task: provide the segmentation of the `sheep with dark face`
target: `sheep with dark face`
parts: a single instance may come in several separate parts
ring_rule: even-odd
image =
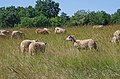
[[[40,29],[42,28],[37,28],[35,31],[36,34],[50,34],[50,32],[48,28],[46,28]]]
[[[30,42],[29,49],[29,54],[32,55],[42,52],[43,54],[45,51],[46,43],[42,42],[32,42],[31,44]]]
[[[61,27],[56,27],[55,29],[55,33],[58,34],[62,33],[66,33],[66,29],[60,28]]]
[[[37,42],[37,40],[23,40],[20,44],[20,49],[22,53],[27,52],[29,51],[29,47],[30,43],[35,42]]]
[[[24,38],[25,36],[25,34],[23,32],[19,31],[13,31],[11,35],[11,38]]]
[[[68,37],[67,35],[66,41],[72,41],[74,46],[79,50],[81,49],[85,49],[89,48],[90,50],[93,49],[97,49],[97,45],[95,41],[96,40],[91,39],[77,40],[71,35],[69,35]]]

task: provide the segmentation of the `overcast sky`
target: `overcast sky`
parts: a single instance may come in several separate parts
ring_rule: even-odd
[[[59,3],[60,4],[61,12],[65,12],[66,13],[70,16],[74,14],[77,10],[81,10],[83,9],[87,11],[87,10],[94,11],[99,11],[103,10],[107,12],[108,13],[112,14],[112,13],[116,12],[117,9],[120,9],[120,0],[54,0],[54,1]],[[26,7],[30,5],[33,6],[35,5],[36,0],[0,0],[0,7],[5,7],[10,6],[12,5],[18,7],[16,6],[21,6]]]

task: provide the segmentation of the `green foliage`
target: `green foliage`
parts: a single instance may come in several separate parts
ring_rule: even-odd
[[[68,15],[67,17],[67,14],[63,12],[62,12],[60,16],[61,20],[62,20],[61,25],[67,25],[67,23],[70,19]]]
[[[33,23],[35,27],[39,27],[48,26],[49,24],[49,19],[43,15],[40,15],[40,16],[33,18]]]
[[[75,15],[70,18],[70,25],[73,26],[79,26],[84,25],[87,14],[88,13],[84,11],[86,10],[78,10],[76,13],[73,14]]]
[[[110,20],[110,15],[105,12],[106,11],[102,11],[94,12],[95,11],[89,12],[85,12],[85,10],[81,10],[77,11],[74,15],[74,16],[71,17],[70,23],[72,26],[76,26],[87,25],[105,25],[109,24]]]
[[[23,27],[33,27],[34,26],[33,21],[33,19],[31,18],[23,17],[25,18],[21,18],[21,24],[18,26]]]
[[[116,13],[115,11],[115,13],[111,15],[111,24],[120,24],[120,9],[118,9]]]
[[[20,19],[16,14],[12,13],[6,14],[8,13],[0,13],[0,26],[3,27],[14,27],[14,25],[19,23],[20,21]]]
[[[51,18],[50,21],[50,25],[53,26],[60,26],[62,22],[62,19],[59,17],[54,17],[56,18]]]
[[[118,9],[115,13],[111,15],[107,13],[104,11],[96,11],[98,12],[93,11],[77,10],[79,11],[75,12],[73,16],[69,16],[64,12],[63,12],[59,15],[58,15],[61,9],[59,7],[59,3],[56,2],[52,0],[36,0],[35,8],[29,5],[28,7],[19,7],[21,6],[15,7],[16,6],[2,7],[0,9],[0,27],[4,28],[5,27],[19,27],[17,26],[24,27],[43,27],[47,26],[51,27],[52,26],[78,26],[95,25],[101,25],[116,24],[120,24],[120,9]],[[26,22],[28,23],[25,23]]]
[[[38,16],[42,13],[44,15],[49,18],[55,17],[58,16],[59,10],[60,12],[59,3],[57,3],[51,0],[37,0],[36,2],[35,9]]]

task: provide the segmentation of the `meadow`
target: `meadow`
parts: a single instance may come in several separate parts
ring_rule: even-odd
[[[26,29],[20,29],[16,28],[7,30],[20,30],[24,32],[26,36],[27,39],[37,39],[40,41],[46,42],[47,43],[46,47],[46,51],[45,53],[41,53],[37,55],[31,56],[29,56],[20,52],[19,48],[20,42],[24,39],[0,39],[0,79],[120,79],[120,44],[116,45],[110,42],[111,39],[113,34],[116,30],[120,29],[120,28],[119,24],[118,26],[108,26],[104,28],[98,29],[94,29],[93,30],[91,26],[77,27],[64,27],[68,30],[66,34],[54,34],[54,28],[51,28],[51,34],[47,35],[36,35],[34,31],[35,29],[36,28]],[[78,51],[73,45],[71,42],[65,41],[65,39],[69,34],[74,35],[76,39],[84,39],[91,38],[96,40],[97,41],[98,49],[100,51],[92,50],[82,50]]]

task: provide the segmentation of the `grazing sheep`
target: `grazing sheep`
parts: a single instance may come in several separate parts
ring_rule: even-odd
[[[1,33],[0,34],[0,39],[3,38],[1,39],[6,38],[8,37],[4,34],[2,33]]]
[[[120,30],[116,30],[114,33],[112,38],[111,41],[112,42],[116,44],[117,43],[119,43],[120,37]]]
[[[50,33],[49,29],[45,28],[41,29],[42,28],[37,28],[35,31],[36,34],[50,34]]]
[[[11,35],[11,38],[24,38],[25,34],[23,32],[19,31],[13,31]]]
[[[120,37],[120,30],[116,30],[113,35],[114,36]]]
[[[58,34],[62,33],[66,33],[66,29],[60,28],[61,27],[56,27],[55,29],[55,33]]]
[[[37,42],[37,40],[23,40],[20,44],[20,49],[22,53],[27,52],[28,52],[30,43],[35,42]]]
[[[32,42],[31,44],[30,42],[29,49],[29,54],[32,55],[36,54],[40,52],[44,53],[45,51],[45,47],[46,43],[42,42]]]
[[[115,43],[115,44],[119,43],[120,37],[118,36],[113,36],[111,42]]]
[[[91,51],[92,48],[97,49],[97,45],[95,41],[96,40],[90,39],[80,40],[76,40],[73,36],[69,35],[66,39],[66,41],[72,41],[74,45],[78,50],[83,49],[87,49],[88,47]]]
[[[47,28],[42,28],[45,30],[49,31],[49,29]]]
[[[95,25],[94,24],[93,29],[102,28],[105,26],[101,25]]]
[[[10,37],[11,33],[11,31],[5,30],[0,30],[0,33],[6,35],[6,37]]]

